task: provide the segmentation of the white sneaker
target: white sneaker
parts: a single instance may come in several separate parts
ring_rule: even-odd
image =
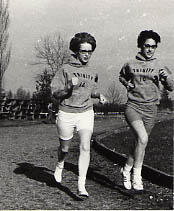
[[[132,184],[134,189],[138,191],[140,191],[144,189],[143,186],[142,177],[141,176],[137,176],[133,175],[133,179]]]
[[[55,180],[59,183],[61,183],[62,179],[62,172],[64,167],[64,163],[58,163],[55,170],[54,175]]]
[[[85,183],[86,179],[78,177],[78,192],[79,196],[81,196],[88,197],[89,195],[87,191],[86,192]]]
[[[88,197],[89,195],[87,191],[86,190],[85,185],[82,185],[78,184],[78,192],[79,196]]]
[[[132,188],[131,182],[130,177],[131,179],[131,173],[128,171],[124,171],[122,167],[121,169],[121,172],[123,180],[123,184],[126,189],[129,190]]]

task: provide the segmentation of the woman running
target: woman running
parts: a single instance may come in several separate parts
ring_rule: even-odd
[[[171,76],[171,71],[166,67],[157,59],[154,56],[157,47],[161,40],[159,34],[151,30],[145,30],[140,33],[137,40],[137,45],[140,50],[136,56],[132,61],[125,63],[120,72],[119,80],[127,89],[128,96],[128,100],[126,106],[125,115],[128,123],[132,129],[135,135],[136,139],[134,145],[131,147],[129,156],[125,165],[121,170],[123,178],[123,184],[126,189],[132,189],[132,185],[135,190],[143,190],[143,186],[141,174],[144,159],[145,151],[148,141],[148,137],[154,125],[155,120],[157,113],[157,105],[159,104],[160,96],[159,87],[160,89],[161,83],[165,89],[171,92],[174,88],[174,81]],[[132,182],[131,179],[131,171],[133,167]]]
[[[54,177],[59,184],[62,180],[62,169],[63,171],[65,157],[67,156],[69,149],[70,143],[73,137],[73,134],[75,127],[78,132],[80,139],[80,152],[78,164],[79,173],[78,180],[78,189],[79,195],[88,197],[88,193],[85,187],[87,171],[89,166],[90,158],[90,142],[93,131],[94,123],[94,118],[93,103],[92,98],[98,98],[101,103],[106,103],[106,98],[101,94],[96,91],[97,86],[98,78],[95,68],[90,66],[89,63],[90,58],[96,47],[96,41],[94,37],[88,33],[82,32],[83,33],[78,33],[71,39],[69,48],[73,52],[71,60],[69,63],[64,65],[56,74],[52,81],[51,85],[53,96],[57,99],[61,99],[58,115],[56,120],[60,144],[58,151],[58,162],[55,170]]]

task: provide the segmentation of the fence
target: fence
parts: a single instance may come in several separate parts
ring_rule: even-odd
[[[38,102],[31,100],[27,100],[7,99],[1,99],[0,102],[0,119],[7,119],[11,120],[16,119],[24,119],[28,120],[41,119],[45,119],[50,118],[48,117],[55,118],[52,116],[55,116],[55,111],[54,113],[50,110],[48,109],[48,105]],[[107,116],[104,112],[95,112],[95,117],[100,118],[104,117],[113,118],[111,117],[118,118],[124,119],[124,117],[123,112],[107,112]]]
[[[49,114],[48,110],[47,105],[37,102],[37,103],[31,100],[25,100],[7,99],[1,99],[0,102],[0,119],[25,119],[30,120],[47,118],[48,114]]]

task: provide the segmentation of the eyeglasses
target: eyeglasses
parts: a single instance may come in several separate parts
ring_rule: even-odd
[[[79,50],[79,53],[84,54],[88,54],[86,53],[91,54],[92,54],[93,51],[91,50],[87,51],[89,50]]]
[[[144,44],[144,47],[150,49],[150,48],[155,49],[157,48],[157,45],[154,45]]]

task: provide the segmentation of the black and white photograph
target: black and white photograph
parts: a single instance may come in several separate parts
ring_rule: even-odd
[[[0,210],[139,210],[173,210],[173,151],[174,129],[174,18],[174,0],[42,0],[0,0]]]

